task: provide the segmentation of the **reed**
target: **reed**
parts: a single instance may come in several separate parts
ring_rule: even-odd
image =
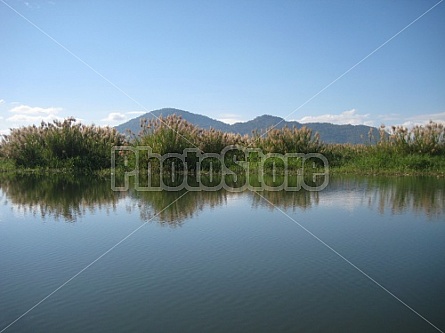
[[[306,128],[271,128],[264,134],[253,132],[251,136],[228,133],[213,129],[201,129],[176,115],[170,115],[156,119],[142,119],[140,132],[126,138],[114,129],[106,127],[88,126],[77,123],[74,118],[48,123],[42,122],[40,126],[29,126],[11,130],[11,135],[3,136],[0,142],[0,158],[3,169],[10,168],[12,161],[16,167],[33,168],[97,170],[110,168],[110,154],[112,147],[125,145],[150,147],[152,152],[162,155],[173,153],[182,154],[185,148],[195,148],[204,153],[221,153],[225,147],[236,145],[243,147],[258,148],[264,153],[322,153],[328,160],[330,167],[338,171],[361,173],[436,173],[445,174],[445,130],[444,125],[432,122],[423,126],[416,126],[410,129],[401,126],[388,128],[382,125],[377,136],[370,130],[368,144],[329,144],[321,142],[319,135]],[[117,158],[127,161],[127,168],[132,169],[135,163],[134,154],[121,151]],[[147,166],[149,161],[148,155],[139,157],[140,166]],[[243,155],[235,149],[225,156],[230,162],[236,154]],[[189,165],[193,165],[198,156],[187,156]],[[248,157],[251,166],[259,165],[257,159]],[[276,166],[275,159],[268,164]],[[177,165],[177,170],[183,170],[183,166]],[[297,162],[295,168],[301,167]],[[233,167],[239,166],[233,162]]]
[[[13,161],[16,166],[26,168],[48,168],[52,169],[69,168],[75,168],[85,170],[96,170],[110,167],[110,153],[113,146],[123,145],[125,143],[124,136],[120,134],[114,129],[107,127],[98,127],[94,125],[84,125],[76,122],[75,118],[68,118],[62,121],[54,120],[52,123],[42,122],[40,126],[31,126],[12,129],[10,134],[2,137],[2,141],[0,147],[1,154],[6,158]]]
[[[285,127],[281,129],[272,128],[268,130],[264,136],[260,136],[257,132],[253,133],[253,138],[251,142],[253,146],[261,148],[266,153],[278,153],[282,154],[291,153],[309,153],[320,152],[323,146],[320,140],[318,132],[314,136],[311,130],[305,127],[299,129],[295,127],[291,128]]]

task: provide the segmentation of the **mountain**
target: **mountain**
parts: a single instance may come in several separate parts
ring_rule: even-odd
[[[242,135],[248,134],[249,135],[255,130],[262,132],[273,126],[279,129],[286,126],[291,128],[294,127],[300,128],[304,126],[313,130],[314,133],[318,132],[322,141],[328,143],[350,143],[355,144],[368,142],[368,134],[371,127],[364,125],[339,125],[328,123],[308,123],[302,124],[296,121],[286,121],[282,118],[269,115],[262,115],[246,122],[240,122],[230,125],[206,116],[172,108],[166,108],[158,110],[154,110],[115,127],[119,132],[125,133],[128,129],[134,133],[139,133],[141,119],[150,119],[157,118],[161,116],[165,117],[172,114],[180,116],[187,121],[201,128],[206,129],[212,128],[226,132],[238,133]],[[378,136],[378,129],[373,127],[374,135]]]
[[[116,128],[119,132],[123,133],[128,130],[132,132],[137,134],[140,130],[141,119],[147,119],[149,120],[154,118],[156,119],[161,116],[165,117],[169,115],[175,114],[182,117],[185,120],[201,128],[206,129],[214,128],[226,132],[231,132],[230,125],[225,123],[208,117],[203,115],[197,114],[182,110],[171,108],[162,108],[164,109],[155,110],[147,113],[136,118],[134,118],[120,125],[116,126]]]

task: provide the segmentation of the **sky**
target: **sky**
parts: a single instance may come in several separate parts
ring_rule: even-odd
[[[114,126],[152,110],[171,107],[201,114],[230,123],[250,120],[264,113],[302,122],[330,122],[339,124],[404,125],[422,124],[431,120],[445,122],[445,3],[440,0],[294,1],[275,0],[173,1],[0,0],[0,134],[8,133],[9,129],[72,116],[84,123]]]

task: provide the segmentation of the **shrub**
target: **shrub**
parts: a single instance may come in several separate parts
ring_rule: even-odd
[[[291,128],[285,127],[281,129],[272,128],[267,131],[265,135],[260,136],[257,132],[253,133],[252,143],[257,147],[262,148],[265,153],[279,153],[283,154],[288,153],[305,153],[320,152],[322,145],[317,132],[314,136],[311,129],[303,127],[299,129],[295,127]]]
[[[156,119],[141,119],[141,130],[135,142],[138,145],[151,147],[153,152],[163,155],[169,153],[181,153],[186,148],[198,147],[197,138],[201,130],[196,126],[184,120],[180,117],[175,115],[170,115],[166,117],[160,117]]]
[[[1,147],[2,154],[7,158],[13,160],[16,166],[30,168],[40,167],[49,168],[79,168],[83,169],[96,170],[110,167],[111,147],[124,144],[124,137],[115,130],[108,127],[98,127],[94,125],[86,126],[76,122],[75,118],[69,118],[62,121],[55,120],[51,123],[42,122],[39,127],[33,126],[12,129],[10,134],[3,137]]]
[[[441,124],[430,121],[427,125],[424,126],[418,125],[410,129],[402,126],[392,126],[389,132],[389,136],[379,141],[378,146],[382,149],[391,150],[399,154],[417,154],[440,155],[445,154],[445,127]],[[382,124],[381,131],[385,131],[385,127]]]

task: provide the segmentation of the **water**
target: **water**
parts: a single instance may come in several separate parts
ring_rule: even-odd
[[[34,306],[31,310],[3,332],[332,332],[438,332],[432,325],[445,331],[445,180],[435,178],[369,178],[339,177],[331,179],[329,186],[321,192],[189,192],[111,192],[109,180],[22,176],[0,180],[0,331]]]

